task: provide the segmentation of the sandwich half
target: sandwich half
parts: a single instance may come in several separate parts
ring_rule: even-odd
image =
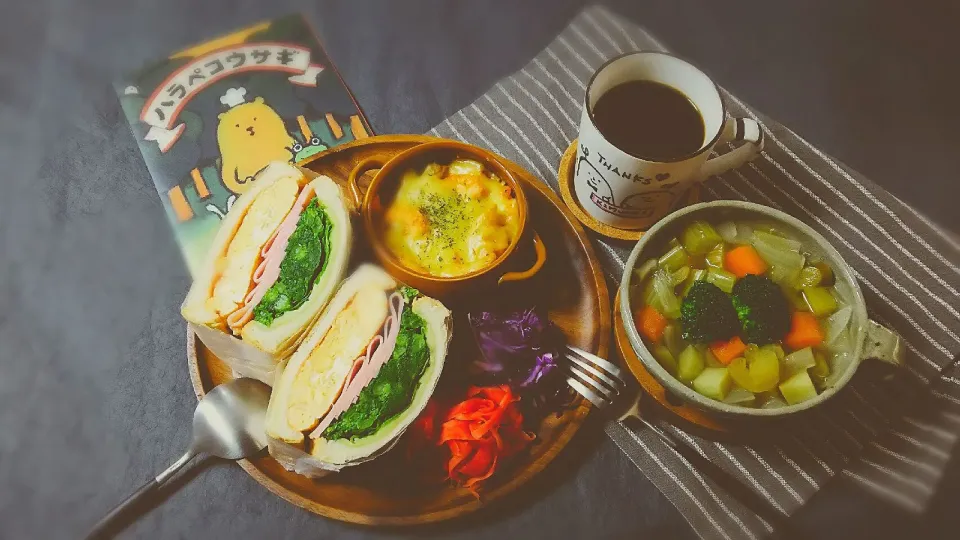
[[[224,220],[212,244],[208,257],[194,281],[181,310],[185,319],[198,327],[237,337],[277,361],[288,354],[318,317],[344,275],[350,254],[352,234],[350,219],[340,187],[331,179],[283,162],[273,162],[258,174],[252,187],[237,200]],[[213,341],[226,342],[209,331],[201,333],[201,337],[214,335]]]
[[[386,450],[420,414],[433,392],[440,377],[451,335],[451,312],[437,300],[420,295],[416,290],[400,285],[380,268],[364,264],[343,283],[323,314],[290,358],[275,382],[267,413],[266,430],[269,437],[308,453],[314,463],[332,470],[371,459]]]

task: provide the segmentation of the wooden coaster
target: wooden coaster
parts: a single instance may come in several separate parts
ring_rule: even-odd
[[[571,212],[585,227],[606,237],[615,239],[635,241],[640,239],[645,231],[639,230],[629,230],[616,228],[600,222],[586,212],[580,204],[574,193],[574,179],[577,151],[577,140],[574,139],[562,156],[558,173],[558,181],[560,189],[561,197]],[[684,207],[699,201],[700,189],[698,185],[689,189],[682,199],[677,208]]]
[[[687,431],[709,438],[727,439],[742,434],[745,428],[741,422],[709,414],[698,408],[684,404],[678,399],[672,396],[668,398],[666,390],[647,370],[640,359],[634,352],[627,337],[623,319],[620,313],[620,295],[618,290],[614,304],[614,330],[616,345],[624,361],[636,378],[647,396],[655,400],[659,406],[658,414],[665,420]]]

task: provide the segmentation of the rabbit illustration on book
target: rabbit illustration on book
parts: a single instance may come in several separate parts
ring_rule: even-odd
[[[222,161],[221,176],[224,185],[234,193],[240,194],[247,190],[256,173],[273,160],[290,161],[292,149],[296,142],[289,134],[282,118],[259,96],[249,103],[244,101],[246,90],[242,88],[232,88],[219,100],[230,108],[218,116],[217,139]]]

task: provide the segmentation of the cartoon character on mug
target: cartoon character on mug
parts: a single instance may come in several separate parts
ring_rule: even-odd
[[[668,190],[660,189],[630,194],[618,203],[609,182],[595,165],[590,162],[588,158],[589,153],[582,153],[577,162],[576,176],[586,172],[586,184],[591,189],[590,200],[599,208],[608,213],[619,217],[632,218],[650,217],[656,208],[669,205],[675,196]]]

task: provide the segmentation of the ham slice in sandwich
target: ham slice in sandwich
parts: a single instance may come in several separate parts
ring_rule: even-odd
[[[221,357],[247,359],[265,359],[275,365],[296,346],[319,316],[345,274],[352,244],[352,227],[344,196],[339,186],[329,178],[284,162],[274,162],[257,174],[252,187],[237,200],[222,223],[181,309],[184,318],[194,324],[201,339]],[[290,258],[298,259],[284,264]]]
[[[271,452],[283,446],[285,459],[289,457],[289,446],[296,447],[317,467],[335,470],[376,457],[398,438],[420,413],[432,394],[440,375],[451,335],[450,311],[439,302],[401,285],[381,269],[372,265],[363,265],[344,282],[308,335],[292,355],[275,382],[267,414],[267,434],[273,441]]]

